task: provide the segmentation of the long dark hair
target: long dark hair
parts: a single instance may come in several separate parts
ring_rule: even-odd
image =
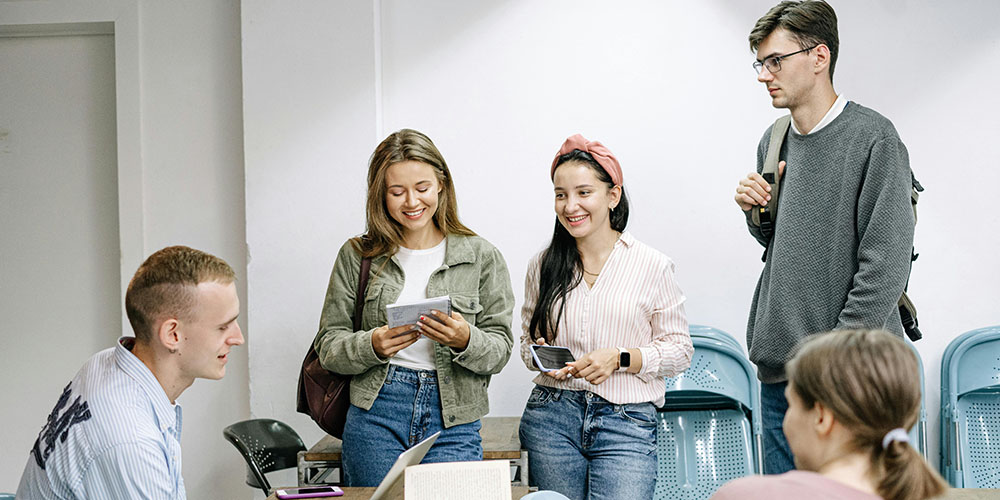
[[[551,243],[542,255],[539,272],[539,289],[538,298],[529,325],[529,333],[533,339],[544,338],[548,344],[555,339],[558,325],[561,319],[567,293],[578,285],[582,278],[583,265],[574,237],[565,229],[557,218]],[[606,184],[609,189],[615,187],[611,177],[589,153],[579,150],[575,150],[559,157],[557,166],[570,162],[585,164],[594,171],[598,180]],[[629,208],[628,200],[623,185],[619,204],[609,214],[611,228],[619,232],[623,232],[628,222]]]

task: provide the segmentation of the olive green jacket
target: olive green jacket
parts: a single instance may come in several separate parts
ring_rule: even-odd
[[[514,301],[508,270],[500,252],[482,237],[451,234],[447,236],[444,265],[431,275],[426,292],[428,297],[450,295],[453,308],[470,324],[470,338],[466,350],[460,351],[435,343],[435,363],[441,399],[443,423],[447,427],[475,421],[489,412],[487,390],[491,375],[499,373],[508,361],[513,345],[511,326]],[[388,371],[388,360],[379,358],[373,348],[371,338],[374,329],[387,324],[385,306],[395,302],[403,288],[404,273],[396,257],[373,257],[362,317],[362,331],[353,332],[353,317],[361,258],[349,241],[341,247],[331,274],[318,332],[314,342],[321,364],[330,371],[354,376],[350,388],[351,403],[365,410],[370,409],[384,382]]]

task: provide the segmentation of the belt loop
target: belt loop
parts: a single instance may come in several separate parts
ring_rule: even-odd
[[[392,381],[394,377],[396,370],[396,365],[390,363],[388,367],[388,369],[384,384],[390,384]]]

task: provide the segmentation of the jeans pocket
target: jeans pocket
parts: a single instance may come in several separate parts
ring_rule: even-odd
[[[618,410],[619,415],[628,421],[640,427],[649,428],[653,428],[657,427],[656,410],[652,403],[635,403],[619,405]]]
[[[536,385],[532,391],[527,402],[526,406],[530,408],[539,408],[545,405],[552,400],[555,390],[547,387]]]

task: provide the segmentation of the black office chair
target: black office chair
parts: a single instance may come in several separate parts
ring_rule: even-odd
[[[265,497],[271,494],[271,487],[265,476],[265,473],[297,466],[297,452],[306,450],[304,443],[296,432],[285,423],[271,419],[253,419],[235,423],[225,428],[223,432],[224,437],[235,446],[247,463],[247,484],[252,487],[259,488],[264,492]]]

